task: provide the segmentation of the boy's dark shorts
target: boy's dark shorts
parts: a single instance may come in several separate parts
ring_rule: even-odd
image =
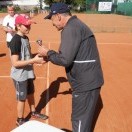
[[[16,94],[17,100],[20,100],[18,101],[22,100],[22,101],[26,100],[28,94],[29,95],[34,93],[34,81],[33,83],[34,79],[27,79],[29,80],[21,81],[21,82],[13,80],[14,81],[14,85],[16,89]]]

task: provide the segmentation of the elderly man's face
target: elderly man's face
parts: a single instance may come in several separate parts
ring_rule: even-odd
[[[53,26],[55,26],[57,29],[59,31],[63,29],[63,23],[62,19],[61,14],[54,14],[56,15],[52,15],[51,19]]]

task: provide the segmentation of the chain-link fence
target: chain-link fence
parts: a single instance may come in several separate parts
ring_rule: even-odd
[[[120,14],[125,15],[132,16],[132,2],[128,2],[124,3],[119,3],[117,7],[117,13]]]

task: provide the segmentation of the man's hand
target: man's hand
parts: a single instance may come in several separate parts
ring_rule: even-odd
[[[50,50],[46,47],[44,46],[39,46],[38,49],[38,53],[39,55],[45,57],[43,56],[47,56],[47,52]]]
[[[33,59],[34,63],[41,64],[43,64],[47,62],[48,61],[45,61],[41,55],[40,57],[38,53]]]

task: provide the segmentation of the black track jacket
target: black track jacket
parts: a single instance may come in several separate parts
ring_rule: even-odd
[[[57,65],[64,66],[66,70],[66,72],[69,82],[71,85],[74,91],[79,92],[83,92],[95,89],[102,86],[104,82],[103,75],[101,67],[99,55],[96,43],[95,37],[91,30],[81,21],[75,16],[72,16],[69,20],[64,28],[61,33],[61,42],[60,46],[59,51],[58,53],[52,50],[48,51],[48,60]]]

